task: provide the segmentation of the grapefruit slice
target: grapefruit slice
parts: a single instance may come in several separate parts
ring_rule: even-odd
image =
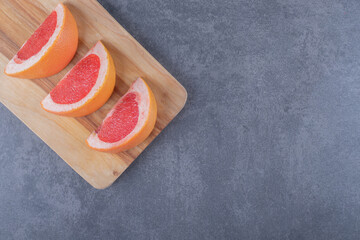
[[[108,152],[118,152],[127,150],[136,146],[145,140],[149,136],[153,129],[157,118],[157,106],[155,98],[151,90],[142,78],[138,78],[132,85],[126,94],[122,97],[119,100],[105,118],[99,128],[90,135],[87,140],[87,143],[89,147],[99,151]]]
[[[60,71],[67,66],[75,54],[78,44],[78,31],[75,20],[68,8],[60,3],[57,6],[39,27],[22,46],[15,56],[10,61],[5,68],[5,74],[15,77],[22,78],[30,78],[28,79],[47,77],[52,75]]]
[[[44,99],[41,103],[43,109],[49,112],[61,115],[74,117],[85,116],[95,111],[105,103],[111,95],[114,89],[116,76],[114,64],[111,56],[103,44],[99,40],[95,45],[59,82]]]

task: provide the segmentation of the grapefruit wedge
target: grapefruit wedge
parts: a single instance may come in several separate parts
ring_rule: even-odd
[[[105,103],[111,95],[114,89],[116,76],[114,64],[111,56],[103,44],[99,40],[95,45],[59,82],[43,100],[41,103],[43,109],[52,113],[65,116],[78,117],[87,115],[95,111]]]
[[[30,78],[28,79],[47,77],[57,73],[67,66],[75,54],[78,44],[78,31],[75,20],[68,8],[60,3],[57,6],[39,27],[22,46],[15,56],[10,61],[5,68],[5,74],[15,77],[22,78]]]
[[[126,94],[122,97],[119,100],[105,118],[99,128],[90,135],[87,140],[87,143],[89,147],[99,151],[108,152],[118,152],[127,150],[136,146],[145,140],[149,136],[153,129],[157,118],[157,106],[155,98],[151,90],[144,80],[139,77],[132,85]]]

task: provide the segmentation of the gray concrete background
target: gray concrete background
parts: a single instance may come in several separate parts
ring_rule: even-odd
[[[102,0],[101,4],[171,73],[185,86],[189,95],[186,107],[133,164],[110,188],[100,191],[92,188],[23,124],[3,106],[0,107],[0,161],[0,239],[328,239],[359,239],[360,229],[360,17],[360,2],[353,0],[340,1],[330,0],[222,0],[120,1]]]

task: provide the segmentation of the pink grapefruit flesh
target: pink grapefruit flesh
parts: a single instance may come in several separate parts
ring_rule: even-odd
[[[100,58],[94,54],[90,54],[84,58],[77,64],[74,67],[66,76],[50,93],[51,98],[55,103],[64,104],[69,104],[77,102],[84,98],[91,90],[94,86],[98,77],[100,66]]]
[[[40,26],[31,36],[17,54],[17,61],[27,60],[28,59],[39,52],[46,43],[47,43],[54,32],[57,24],[57,15],[56,11],[53,11]]]
[[[138,103],[136,100],[136,93],[130,93],[125,95],[121,102],[115,106],[113,114],[108,118],[104,122],[100,127],[98,131],[97,130],[99,139],[105,142],[111,143],[119,141],[128,135],[135,127],[138,121],[139,116],[139,112]]]

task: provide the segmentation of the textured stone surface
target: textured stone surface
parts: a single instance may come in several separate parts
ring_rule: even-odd
[[[171,123],[134,163],[110,188],[102,191],[95,190],[84,181],[35,135],[2,105],[0,109],[0,166],[0,239],[327,239],[360,239],[360,130],[360,2],[356,0],[337,1],[333,0],[223,0],[219,1],[197,0],[146,1],[138,0],[115,1],[100,0],[104,7],[157,59],[187,88],[189,96],[187,105],[177,118]]]

